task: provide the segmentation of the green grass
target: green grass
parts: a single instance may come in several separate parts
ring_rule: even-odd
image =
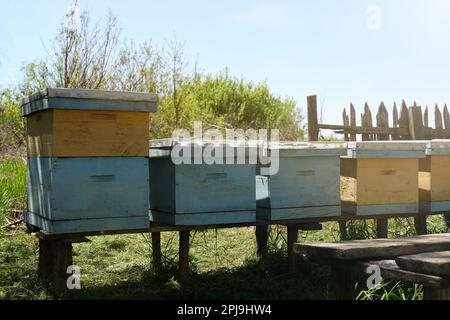
[[[0,226],[4,224],[6,219],[10,218],[14,219],[15,214],[13,210],[21,210],[24,208],[26,201],[26,164],[22,159],[9,157],[0,158]]]

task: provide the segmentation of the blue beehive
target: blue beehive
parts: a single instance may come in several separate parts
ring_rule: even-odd
[[[148,200],[148,124],[149,112],[156,110],[156,96],[152,94],[78,89],[55,89],[49,88],[22,100],[22,115],[27,117],[28,172],[28,207],[25,213],[25,221],[29,224],[51,233],[74,233],[142,229],[149,227],[148,211],[149,207]]]
[[[150,220],[159,223],[178,225],[209,225],[254,222],[256,217],[255,190],[255,184],[256,164],[241,164],[231,163],[227,164],[225,151],[223,157],[223,164],[194,163],[194,144],[188,143],[192,151],[191,164],[175,164],[171,157],[171,151],[175,146],[166,147],[160,146],[151,148],[149,161],[150,179]]]
[[[283,143],[276,147],[272,148],[272,159],[274,159],[273,150],[279,150],[279,169],[277,173],[272,175],[257,175],[257,218],[274,221],[321,217],[339,216],[341,211],[339,185],[340,175],[340,156],[346,153],[345,145],[341,144],[303,143]]]

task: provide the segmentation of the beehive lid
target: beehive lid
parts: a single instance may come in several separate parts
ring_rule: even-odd
[[[432,140],[427,143],[427,147],[426,152],[427,155],[450,155],[450,140],[441,140],[435,139],[437,140]]]
[[[102,90],[80,89],[46,88],[39,92],[23,98],[21,102],[21,115],[26,116],[34,112],[49,109],[74,109],[107,111],[133,111],[156,112],[157,97],[156,94],[151,93],[112,91]]]
[[[278,150],[280,157],[294,157],[317,156],[339,156],[347,154],[347,143],[340,143],[318,142],[310,142],[288,141],[282,142],[269,144],[268,150],[272,151],[274,150]]]
[[[361,142],[348,142],[348,150],[347,157],[354,158],[421,158],[425,157],[425,153],[427,142],[425,141],[365,141]]]

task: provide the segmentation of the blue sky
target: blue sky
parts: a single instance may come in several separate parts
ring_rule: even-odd
[[[118,17],[124,37],[138,42],[151,39],[158,47],[175,36],[186,43],[185,50],[191,63],[198,57],[200,67],[208,72],[216,72],[228,67],[230,73],[257,82],[266,80],[273,92],[283,96],[292,96],[297,102],[304,111],[307,94],[317,94],[324,111],[323,122],[340,124],[342,108],[352,100],[359,114],[366,100],[373,109],[383,99],[388,107],[404,98],[411,105],[414,99],[421,105],[450,102],[450,0],[370,0],[262,1],[240,0],[205,1],[157,0],[150,1],[128,0],[80,0],[79,5],[90,12],[93,22],[105,16],[109,8]],[[59,25],[72,0],[15,1],[1,0],[2,16],[0,23],[0,88],[13,84],[22,76],[19,71],[23,63],[47,56],[45,46],[49,47]]]

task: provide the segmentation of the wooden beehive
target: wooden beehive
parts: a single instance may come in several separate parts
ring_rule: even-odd
[[[150,219],[155,222],[174,225],[212,225],[254,222],[256,218],[255,187],[256,164],[245,164],[227,163],[227,155],[223,152],[223,164],[207,164],[201,159],[195,160],[194,149],[195,143],[186,144],[192,151],[191,164],[175,164],[171,157],[171,151],[176,145],[167,148],[160,146],[151,148],[149,161],[150,181]],[[204,150],[202,145],[199,150]]]
[[[450,140],[432,140],[427,144],[426,157],[420,160],[419,169],[419,188],[420,208],[424,213],[443,212],[450,212]]]
[[[28,159],[28,208],[26,215],[26,222],[52,233],[76,233],[96,231],[144,229],[149,226],[148,211],[148,157],[82,157],[72,158],[50,157],[33,157]]]
[[[412,141],[371,141],[369,142],[349,142],[348,156],[341,158],[341,190],[342,210],[343,214],[358,215],[409,214],[419,213],[418,179],[419,159],[425,157],[426,142]]]
[[[148,206],[148,124],[149,112],[155,110],[156,98],[154,94],[76,89],[53,89],[49,88],[22,100],[21,114],[27,118],[28,162],[28,208],[25,214],[25,222],[51,233],[74,233],[142,229],[149,227]]]
[[[74,157],[107,156],[148,156],[148,146],[149,112],[156,111],[156,98],[155,94],[77,89],[59,89],[47,88],[42,91],[22,100],[21,115],[27,117],[27,141],[28,157]]]
[[[286,220],[292,220],[306,218],[339,216],[341,212],[340,194],[339,192],[340,156],[346,154],[345,144],[303,143],[284,143],[277,147],[279,159],[279,168],[277,173],[272,175],[257,175],[257,218],[271,221]],[[271,148],[272,158],[274,160],[273,148]]]

